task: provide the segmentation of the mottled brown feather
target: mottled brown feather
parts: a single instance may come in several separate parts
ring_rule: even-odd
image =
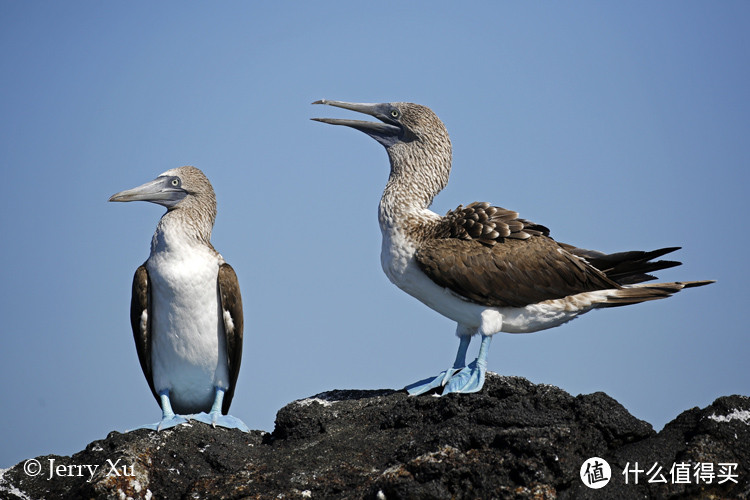
[[[448,212],[437,226],[435,236],[439,238],[456,238],[464,240],[476,240],[485,245],[492,246],[506,238],[517,239],[525,239],[531,236],[549,235],[549,230],[545,227],[523,219],[519,219],[517,212],[494,206],[486,202],[473,202],[465,207],[461,205],[454,210]]]

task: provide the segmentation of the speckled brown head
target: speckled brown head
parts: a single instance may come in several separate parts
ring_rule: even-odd
[[[389,186],[396,183],[425,206],[429,206],[432,200],[447,184],[450,172],[452,151],[450,139],[446,128],[442,122],[430,108],[418,104],[402,102],[390,103],[354,103],[326,100],[322,100],[312,103],[329,105],[367,114],[378,119],[381,123],[358,120],[323,118],[313,118],[313,120],[336,125],[344,125],[362,131],[385,147],[389,156],[391,167]]]
[[[180,220],[187,227],[196,234],[201,241],[209,242],[212,228],[216,219],[217,209],[215,193],[209,180],[198,168],[191,166],[184,166],[163,172],[155,179],[140,186],[117,193],[110,197],[109,202],[149,201],[166,207],[169,219]]]

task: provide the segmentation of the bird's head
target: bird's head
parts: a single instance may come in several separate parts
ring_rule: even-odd
[[[385,147],[391,161],[391,175],[407,176],[411,182],[427,182],[432,197],[446,186],[450,172],[452,151],[450,139],[445,125],[430,108],[418,104],[402,102],[390,103],[351,103],[324,99],[313,103],[333,106],[366,114],[377,118],[380,122],[358,120],[327,118],[313,118],[313,120],[334,125],[343,125],[362,131]]]
[[[109,198],[110,202],[146,201],[158,204],[167,208],[167,212],[162,218],[158,227],[177,223],[181,230],[194,236],[203,243],[210,245],[210,238],[216,215],[216,201],[215,194],[210,182],[200,169],[190,166],[184,166],[163,172],[155,179],[140,186],[114,194]]]
[[[113,202],[147,201],[161,205],[170,210],[185,202],[189,197],[213,199],[215,205],[215,197],[212,186],[201,170],[191,166],[185,166],[165,171],[155,179],[137,187],[119,192],[111,196],[108,201]]]
[[[137,187],[116,193],[109,198],[109,202],[148,201],[166,207],[168,212],[177,211],[191,213],[191,217],[205,221],[211,227],[215,221],[216,213],[216,200],[214,191],[210,182],[200,169],[192,166],[184,166],[163,172],[155,179]]]
[[[323,104],[350,110],[370,115],[378,119],[381,123],[358,120],[327,118],[313,118],[312,120],[335,125],[344,125],[362,131],[377,141],[387,149],[399,143],[424,142],[450,142],[447,131],[443,123],[430,108],[418,104],[402,102],[392,103],[353,103],[323,99],[313,102],[313,104]]]

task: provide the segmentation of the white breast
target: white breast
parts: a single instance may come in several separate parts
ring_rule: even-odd
[[[157,392],[168,388],[173,406],[178,413],[206,411],[212,406],[215,386],[228,387],[228,375],[225,338],[217,284],[220,256],[205,246],[178,244],[172,239],[169,244],[155,245],[147,264],[151,284],[152,302],[152,366],[154,385]]]
[[[463,325],[476,329],[483,324],[482,313],[486,308],[462,299],[449,290],[436,284],[421,271],[415,259],[416,246],[398,229],[391,226],[383,228],[383,235],[381,251],[381,263],[383,270],[391,282],[410,295],[416,298],[437,312]]]

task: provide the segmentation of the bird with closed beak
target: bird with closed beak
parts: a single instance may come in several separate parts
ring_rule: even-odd
[[[159,431],[194,419],[211,425],[250,431],[240,419],[227,414],[236,388],[242,354],[243,334],[243,310],[238,279],[233,269],[213,247],[210,240],[217,212],[214,190],[204,173],[191,165],[166,171],[153,180],[135,188],[119,192],[109,197],[111,202],[147,201],[164,206],[168,210],[160,219],[152,239],[149,258],[136,270],[133,282],[130,313],[132,330],[141,367],[153,395],[162,410],[162,420],[155,424],[142,426]]]

